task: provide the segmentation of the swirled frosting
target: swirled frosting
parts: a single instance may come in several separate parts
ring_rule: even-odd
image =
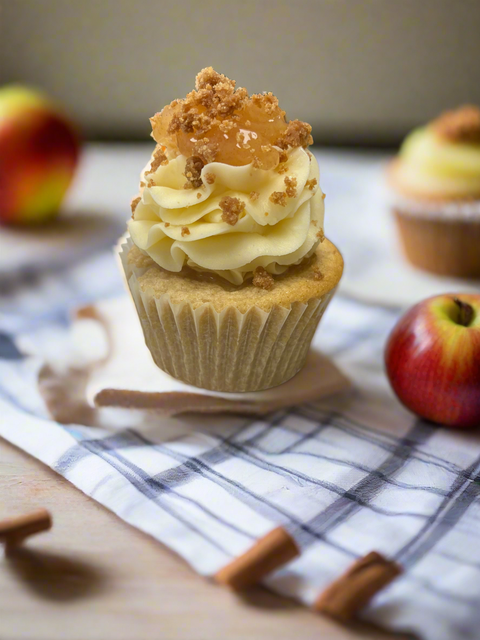
[[[415,129],[406,138],[401,147],[398,158],[394,166],[393,178],[396,186],[408,194],[423,196],[427,198],[466,198],[479,197],[480,191],[480,111],[473,107],[465,107],[456,111],[444,114],[429,125]]]
[[[237,285],[251,276],[257,267],[262,267],[270,274],[281,274],[291,265],[296,265],[313,253],[323,237],[324,197],[319,187],[319,172],[316,158],[302,147],[291,150],[281,168],[269,169],[256,168],[253,163],[241,166],[235,166],[221,162],[210,162],[201,169],[201,187],[185,189],[186,157],[179,155],[160,165],[150,174],[151,163],[147,166],[142,179],[146,184],[128,226],[133,242],[159,265],[168,271],[179,272],[186,265],[196,270],[212,272]],[[233,219],[229,218],[222,207],[225,197],[234,198],[237,212]]]

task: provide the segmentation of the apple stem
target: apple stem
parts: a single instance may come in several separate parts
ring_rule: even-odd
[[[469,326],[474,316],[474,311],[471,305],[467,303],[462,301],[458,298],[454,298],[454,301],[458,307],[459,311],[459,315],[457,321],[461,325],[467,327]]]

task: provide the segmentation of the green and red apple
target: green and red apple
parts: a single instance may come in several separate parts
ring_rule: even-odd
[[[11,224],[25,224],[46,222],[56,216],[74,174],[78,162],[80,143],[78,132],[58,107],[39,92],[19,85],[9,85],[0,88],[0,222]]]
[[[387,342],[385,353],[386,371],[393,389],[400,400],[407,408],[421,417],[440,424],[461,428],[480,426],[480,294],[446,294],[427,299],[414,306],[402,317],[394,328]]]

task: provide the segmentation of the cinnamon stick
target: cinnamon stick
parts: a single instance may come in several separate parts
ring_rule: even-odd
[[[387,559],[377,552],[374,551],[355,561],[345,573],[326,588],[314,603],[313,608],[317,611],[342,621],[347,621],[353,618],[357,612],[367,605],[373,596],[402,573],[402,568],[394,562]]]
[[[294,540],[282,527],[278,527],[259,540],[245,553],[220,570],[215,576],[216,581],[235,590],[241,590],[258,583],[264,577],[293,559],[299,555],[300,551]]]
[[[21,543],[26,538],[37,533],[51,529],[52,523],[52,519],[50,513],[45,509],[41,509],[27,514],[6,519],[0,522],[0,542],[5,543],[7,550],[13,548]]]

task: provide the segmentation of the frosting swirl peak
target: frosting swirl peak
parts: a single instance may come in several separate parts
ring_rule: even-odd
[[[316,158],[301,148],[297,148],[289,157],[285,165],[285,174],[272,170],[254,169],[252,165],[236,166],[215,162],[206,165],[201,169],[202,188],[184,189],[186,157],[180,155],[152,173],[128,225],[133,242],[163,268],[178,273],[185,264],[195,269],[215,272],[235,285],[252,276],[256,267],[264,267],[269,274],[282,274],[290,265],[297,264],[314,251],[323,237],[323,195],[318,186],[319,176]]]

